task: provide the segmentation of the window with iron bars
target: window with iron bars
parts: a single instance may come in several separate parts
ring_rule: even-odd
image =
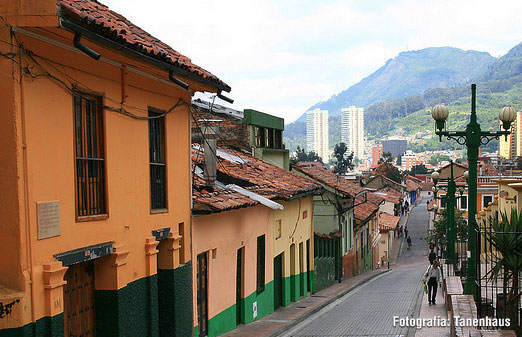
[[[151,207],[152,210],[167,210],[166,184],[166,172],[165,149],[165,116],[157,117],[163,112],[153,111],[149,110],[149,117],[156,117],[149,119],[149,146],[150,168]]]
[[[74,96],[75,143],[76,171],[76,212],[78,217],[84,217],[102,215],[107,214],[106,203],[106,192],[104,142],[103,113],[101,97],[79,94]]]

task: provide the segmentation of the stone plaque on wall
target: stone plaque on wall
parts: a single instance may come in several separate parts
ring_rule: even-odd
[[[50,202],[43,202],[37,203],[37,212],[38,234],[38,238],[39,240],[57,236],[61,235],[61,228],[60,205],[60,201],[52,201]]]

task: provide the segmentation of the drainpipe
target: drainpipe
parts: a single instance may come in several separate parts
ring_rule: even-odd
[[[204,178],[207,186],[209,190],[213,191],[215,184],[217,172],[216,166],[217,158],[217,139],[219,135],[219,126],[214,124],[215,125],[210,125],[211,120],[203,120],[204,124],[201,129],[204,145]]]

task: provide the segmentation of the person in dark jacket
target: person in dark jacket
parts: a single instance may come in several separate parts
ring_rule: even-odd
[[[407,239],[408,248],[407,248],[409,251],[412,245],[412,241],[410,236],[408,236]]]
[[[433,265],[434,262],[437,258],[437,256],[433,249],[431,249],[431,251],[428,256],[428,260],[429,258],[430,265]]]

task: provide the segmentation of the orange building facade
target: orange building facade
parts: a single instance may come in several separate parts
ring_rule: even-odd
[[[0,112],[0,183],[2,187],[0,220],[0,303],[9,310],[0,318],[0,336],[129,336],[186,336],[192,333],[192,294],[186,290],[192,287],[190,230],[191,214],[190,125],[190,101],[192,92],[230,90],[224,83],[183,56],[98,2],[50,1],[13,1],[0,9],[3,24],[0,30],[0,85],[3,95]]]

